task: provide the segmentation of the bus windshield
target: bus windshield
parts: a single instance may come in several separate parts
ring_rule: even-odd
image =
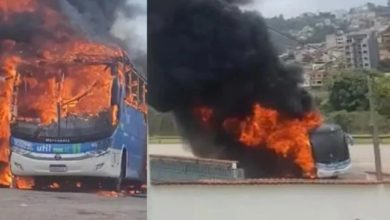
[[[118,106],[112,104],[113,95],[117,95],[117,92],[112,93],[114,77],[112,73],[112,69],[106,65],[70,65],[61,67],[51,68],[45,67],[40,74],[25,74],[21,75],[17,86],[17,92],[14,105],[14,118],[12,126],[12,136],[25,139],[32,141],[57,142],[75,142],[96,140],[110,136],[113,132],[117,124],[116,117],[118,110]]]

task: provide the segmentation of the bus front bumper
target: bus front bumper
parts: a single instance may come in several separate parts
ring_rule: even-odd
[[[110,150],[104,154],[97,156],[89,156],[85,155],[83,157],[79,155],[76,157],[72,157],[72,155],[65,155],[60,159],[55,159],[55,154],[45,155],[40,154],[30,155],[22,155],[12,151],[11,158],[11,170],[14,175],[21,176],[79,176],[112,177],[119,177],[120,173],[121,150]]]
[[[317,176],[320,178],[328,178],[337,177],[344,174],[348,173],[352,166],[351,161],[349,158],[348,160],[341,162],[340,162],[329,164],[318,163],[316,164],[317,168]]]

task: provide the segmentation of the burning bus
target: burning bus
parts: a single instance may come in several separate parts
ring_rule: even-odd
[[[317,176],[320,178],[330,178],[337,177],[341,175],[345,174],[351,169],[352,165],[349,150],[349,146],[352,145],[350,137],[345,133],[339,125],[333,124],[324,124],[319,127],[315,129],[310,132],[310,141],[313,153],[313,156],[316,164]]]
[[[271,41],[267,24],[258,12],[244,10],[239,6],[250,1],[188,0],[172,0],[169,5],[159,1],[151,1],[148,7],[148,80],[149,86],[148,103],[159,112],[172,112],[176,120],[181,136],[187,141],[192,152],[196,157],[237,161],[244,170],[246,178],[306,178],[333,177],[348,170],[350,166],[349,151],[344,132],[337,126],[324,124],[323,117],[308,91],[300,86],[303,81],[303,72],[298,68],[281,62]]]
[[[120,7],[120,1],[113,1],[106,5],[100,5],[105,12],[99,19],[85,19],[80,1],[64,0],[6,0],[0,2],[0,88],[0,122],[1,126],[0,137],[0,185],[8,186],[17,182],[28,183],[28,189],[31,183],[27,178],[15,178],[30,176],[34,177],[69,176],[107,177],[115,180],[118,187],[124,179],[145,182],[146,138],[147,134],[146,117],[147,112],[145,100],[146,88],[146,79],[136,71],[129,58],[127,43],[120,40],[109,32],[113,23],[115,8]]]
[[[11,128],[11,157],[10,161],[12,173],[17,176],[90,176],[115,178],[118,189],[123,179],[128,179],[144,182],[146,177],[146,107],[145,103],[146,81],[141,75],[136,72],[125,54],[107,61],[98,57],[85,57],[76,59],[69,62],[47,63],[37,66],[26,64],[19,66],[27,72],[20,71],[17,78],[19,82],[15,85],[13,98]],[[43,80],[41,75],[47,75]]]

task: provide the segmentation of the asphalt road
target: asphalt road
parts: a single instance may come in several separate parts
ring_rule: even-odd
[[[0,219],[3,220],[108,220],[146,220],[146,199],[134,197],[113,197],[103,196],[96,193],[71,193],[51,192],[29,191],[25,191],[9,189],[0,189]]]

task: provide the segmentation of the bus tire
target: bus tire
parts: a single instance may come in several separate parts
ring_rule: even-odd
[[[118,192],[120,192],[122,188],[122,184],[124,179],[125,179],[126,173],[127,160],[126,159],[126,150],[124,149],[122,153],[121,159],[120,172],[119,176],[116,180],[115,185],[115,190]]]

